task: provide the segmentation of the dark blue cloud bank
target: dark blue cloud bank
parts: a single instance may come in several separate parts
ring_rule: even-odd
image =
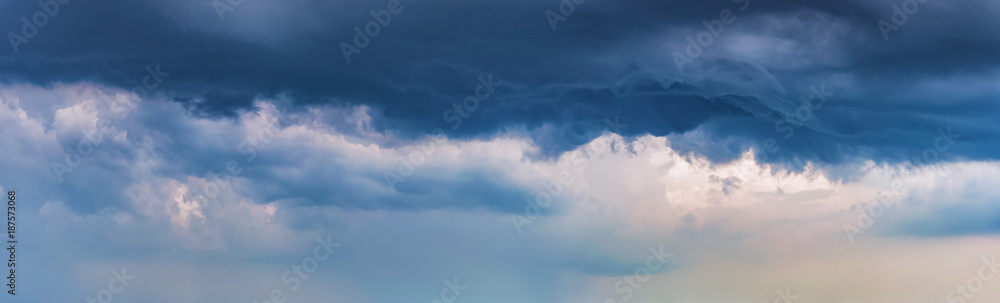
[[[0,52],[0,190],[19,194],[22,245],[18,300],[25,302],[277,302],[281,300],[309,302],[772,302],[953,302],[1000,299],[978,267],[999,251],[1000,98],[1000,5],[992,1],[645,1],[445,1],[433,0],[303,1],[245,0],[119,1],[44,0],[0,3],[0,27],[7,39]]]
[[[858,159],[901,161],[926,149],[927,135],[940,127],[954,127],[966,143],[951,150],[951,158],[995,159],[998,140],[996,90],[999,38],[988,30],[998,25],[989,2],[977,1],[954,4],[923,4],[901,24],[879,25],[879,20],[893,22],[893,1],[713,1],[548,2],[528,1],[404,1],[391,13],[386,3],[351,1],[242,2],[217,6],[208,1],[107,1],[95,3],[69,1],[28,41],[1,53],[0,68],[5,82],[40,84],[88,81],[126,88],[138,85],[147,65],[158,64],[171,74],[161,93],[207,116],[232,116],[237,110],[250,108],[253,97],[291,93],[293,105],[320,104],[369,105],[378,113],[378,129],[416,138],[453,122],[443,122],[442,111],[474,94],[480,75],[490,75],[504,84],[449,136],[465,138],[487,137],[506,129],[522,129],[540,143],[546,153],[562,152],[589,141],[606,129],[604,119],[619,117],[629,128],[615,131],[623,135],[668,135],[700,130],[698,144],[683,145],[718,160],[730,160],[751,146],[761,150],[768,137],[777,139],[781,150],[770,157],[771,161],[836,163]],[[21,36],[22,18],[42,10],[36,3],[5,3],[1,27]],[[812,87],[823,87],[830,99],[798,112]],[[378,35],[359,37],[355,30],[384,21],[368,29]]]

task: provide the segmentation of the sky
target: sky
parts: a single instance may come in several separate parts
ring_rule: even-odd
[[[1000,83],[1000,2],[913,0],[623,0],[464,1],[446,0],[44,0],[0,2],[0,88],[0,191],[7,192],[16,239],[14,286],[7,285],[1,302],[441,302],[904,303],[994,302],[1000,299],[1000,261]]]

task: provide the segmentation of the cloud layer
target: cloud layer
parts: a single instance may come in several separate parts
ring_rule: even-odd
[[[26,238],[36,241],[40,252],[25,257],[26,285],[56,276],[69,289],[51,294],[27,286],[24,291],[39,300],[77,300],[96,295],[113,270],[123,268],[137,279],[117,299],[164,301],[203,299],[242,301],[263,300],[276,288],[293,300],[339,299],[355,302],[434,300],[446,285],[440,281],[457,277],[469,287],[460,299],[479,302],[534,302],[694,300],[704,302],[753,302],[773,299],[775,289],[791,288],[805,302],[864,300],[887,302],[943,299],[952,287],[940,279],[962,283],[980,261],[996,252],[996,191],[988,186],[1000,178],[997,162],[935,162],[921,166],[878,164],[809,165],[798,171],[759,162],[752,151],[727,164],[676,150],[673,137],[644,136],[629,138],[609,132],[555,158],[536,157],[542,148],[516,130],[483,139],[461,140],[445,136],[411,139],[373,130],[374,112],[367,106],[314,105],[283,111],[284,99],[256,100],[252,108],[227,117],[204,116],[176,100],[146,99],[117,88],[80,84],[50,87],[6,86],[0,116],[5,125],[3,140],[17,143],[3,153],[3,178],[32,201],[24,211]],[[282,274],[310,256],[318,238],[328,237],[343,245],[293,292]],[[63,161],[105,119],[110,119],[101,141],[58,182],[51,163]],[[669,252],[668,261],[652,270],[650,249]],[[872,207],[887,192],[895,197],[877,217]],[[133,101],[136,107],[123,115],[111,105]],[[945,260],[955,260],[912,267],[919,260]],[[976,298],[988,298],[999,294],[982,290]],[[622,279],[643,277],[639,285]]]
[[[239,110],[252,109],[255,98],[289,95],[291,104],[364,105],[384,117],[372,127],[416,139],[448,124],[441,113],[474,93],[480,76],[490,75],[504,84],[449,136],[463,138],[488,138],[511,128],[525,131],[550,156],[572,149],[599,136],[605,119],[619,117],[630,128],[613,131],[626,136],[702,133],[687,146],[718,161],[732,160],[752,146],[760,150],[768,137],[781,140],[781,150],[766,161],[801,167],[807,161],[837,163],[868,159],[897,162],[925,149],[924,133],[952,125],[967,143],[951,151],[951,157],[985,161],[996,158],[997,121],[988,114],[997,111],[997,36],[982,29],[996,27],[997,5],[989,1],[925,4],[896,26],[892,1],[842,1],[834,4],[821,1],[679,1],[585,2],[481,1],[465,3],[433,0],[401,3],[383,27],[372,17],[388,9],[388,2],[329,1],[243,2],[220,15],[213,1],[120,1],[64,4],[29,42],[0,55],[3,82],[43,85],[89,81],[125,88],[141,85],[147,66],[158,66],[171,75],[159,92],[206,116],[233,116]],[[5,4],[1,27],[19,35],[22,19],[42,10],[36,3]],[[378,34],[347,63],[340,43],[355,45],[356,31],[377,24]],[[819,109],[798,110],[815,86],[832,95]],[[878,21],[891,22],[900,30],[883,33]],[[552,30],[546,11],[564,16]],[[678,55],[691,60],[679,67]]]
[[[292,301],[394,302],[412,301],[503,302],[931,302],[1000,299],[991,277],[1000,229],[997,183],[1000,179],[1000,70],[997,2],[982,0],[958,2],[878,1],[652,1],[365,1],[169,0],[45,1],[0,3],[0,26],[11,47],[0,52],[0,189],[18,191],[22,243],[20,289],[25,302],[70,302],[111,295],[107,279],[134,276],[114,300],[152,302],[256,302],[278,294]]]

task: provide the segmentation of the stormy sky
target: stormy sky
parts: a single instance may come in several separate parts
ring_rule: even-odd
[[[1000,2],[984,0],[942,1],[628,0],[499,1],[409,0],[144,0],[46,0],[0,2],[0,30],[7,38],[0,51],[0,189],[18,194],[19,250],[17,302],[244,302],[272,300],[273,289],[292,302],[783,302],[954,302],[998,300],[1000,289],[980,270],[1000,247],[1000,102]],[[120,289],[107,285],[124,270],[135,277]],[[306,273],[286,275],[311,260],[317,265]]]

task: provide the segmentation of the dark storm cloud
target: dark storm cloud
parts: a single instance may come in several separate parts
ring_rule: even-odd
[[[767,138],[775,138],[782,148],[768,159],[785,163],[838,162],[859,158],[900,161],[929,147],[937,128],[951,126],[964,135],[949,156],[991,160],[998,157],[997,91],[986,88],[977,95],[955,95],[970,78],[996,84],[1000,38],[986,29],[997,28],[996,6],[984,0],[964,3],[927,2],[885,41],[876,22],[891,19],[894,1],[752,1],[741,10],[746,1],[586,1],[552,29],[544,11],[560,11],[560,1],[403,1],[385,28],[346,62],[340,43],[354,44],[355,30],[374,20],[369,11],[388,10],[388,1],[244,1],[220,18],[211,1],[72,1],[60,6],[59,11],[28,43],[0,54],[0,74],[4,81],[37,83],[90,81],[128,88],[139,85],[145,66],[159,64],[171,74],[169,84],[157,91],[208,116],[230,116],[250,106],[253,97],[289,94],[296,104],[368,105],[381,115],[377,128],[416,138],[441,127],[457,138],[488,136],[504,130],[519,130],[532,137],[549,156],[587,142],[609,128],[605,120],[618,118],[629,127],[611,130],[626,135],[699,133],[673,143],[719,161],[732,159],[752,145],[760,150]],[[685,52],[686,38],[706,29],[701,21],[712,21],[728,8],[737,18],[681,72],[675,65],[673,52]],[[813,112],[789,139],[775,124],[794,115],[810,86],[825,84],[836,93],[833,100]],[[491,75],[504,84],[455,129],[442,113],[475,92],[479,77]],[[32,2],[7,3],[0,14],[0,28],[20,34],[23,18],[42,10]],[[753,42],[764,46],[750,54]]]

